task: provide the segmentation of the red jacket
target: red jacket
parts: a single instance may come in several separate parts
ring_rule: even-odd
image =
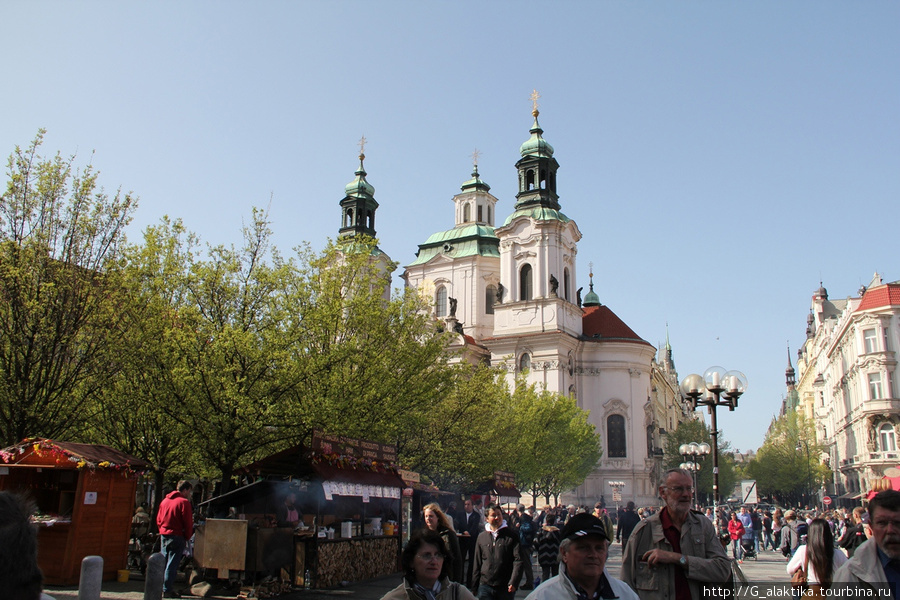
[[[177,535],[189,540],[193,533],[193,523],[191,502],[176,490],[166,496],[160,504],[156,520],[160,535]]]
[[[743,525],[740,521],[733,520],[729,520],[728,525],[728,529],[731,539],[734,540],[740,539],[745,533],[745,529]]]

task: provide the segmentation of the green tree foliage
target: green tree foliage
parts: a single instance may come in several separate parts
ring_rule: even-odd
[[[413,470],[428,474],[442,490],[471,490],[472,485],[490,479],[496,470],[507,470],[518,439],[508,418],[510,395],[504,372],[495,368],[463,362],[453,367],[453,385],[442,398],[437,399],[428,409],[421,411],[407,423],[406,430],[398,439],[398,451],[406,465]]]
[[[666,469],[677,468],[684,460],[679,450],[681,444],[688,444],[692,442],[709,444],[712,449],[713,444],[711,431],[702,419],[684,421],[672,432],[667,437],[664,453],[664,463]],[[737,482],[737,473],[735,467],[733,453],[730,452],[730,444],[719,434],[719,491],[720,501],[724,502],[731,493]],[[698,500],[702,503],[712,503],[713,485],[713,457],[711,452],[707,457],[700,462],[701,468],[697,473]]]
[[[756,480],[761,494],[776,498],[785,504],[796,505],[805,499],[810,491],[815,491],[830,471],[821,461],[822,449],[816,442],[814,422],[795,410],[788,412],[774,421],[757,455],[749,464],[747,468],[748,475]],[[807,455],[807,447],[804,442],[808,443],[809,452]]]
[[[522,381],[518,381],[512,397],[510,416],[511,429],[507,434],[509,439],[515,440],[509,461],[520,489],[531,490],[534,495],[543,495],[548,502],[564,491],[581,485],[596,465],[602,454],[599,434],[588,420],[588,413],[578,407],[574,398],[539,390],[535,384],[527,385]]]
[[[120,309],[124,318],[117,344],[121,367],[114,382],[103,390],[96,406],[99,417],[90,425],[88,437],[142,458],[151,464],[155,480],[155,508],[161,499],[164,481],[189,474],[202,473],[203,468],[194,449],[195,437],[182,420],[170,416],[181,409],[171,394],[174,373],[181,365],[177,333],[182,326],[178,315],[187,304],[186,267],[189,262],[185,255],[195,243],[194,238],[186,233],[181,223],[163,219],[160,225],[147,228],[142,245],[129,246],[123,253],[124,270],[121,282]]]
[[[42,129],[27,149],[16,147],[7,164],[8,183],[0,201],[0,444],[9,445],[29,436],[69,438],[92,418],[91,401],[111,380],[120,366],[113,350],[121,318],[117,308],[117,259],[124,229],[135,207],[135,197],[119,192],[109,197],[97,184],[97,173],[89,166],[79,170],[74,165],[74,158],[44,157],[39,153],[44,133]]]

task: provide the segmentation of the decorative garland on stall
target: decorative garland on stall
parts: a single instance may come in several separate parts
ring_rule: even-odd
[[[0,451],[0,460],[8,464],[13,462],[27,451],[32,451],[36,456],[53,458],[58,462],[67,462],[74,463],[76,469],[88,469],[93,470],[97,469],[117,471],[121,472],[126,476],[136,476],[140,473],[134,470],[129,462],[118,464],[108,461],[92,462],[77,454],[69,451],[55,444],[50,440],[42,438],[26,438],[20,443]]]

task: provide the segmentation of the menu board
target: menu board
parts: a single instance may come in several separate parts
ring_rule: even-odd
[[[352,456],[359,458],[366,458],[375,461],[393,464],[397,459],[396,446],[341,436],[326,434],[318,430],[314,430],[312,436],[312,450],[317,453],[324,454],[334,454]]]

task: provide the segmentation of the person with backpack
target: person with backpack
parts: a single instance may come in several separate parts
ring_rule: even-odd
[[[801,544],[801,524],[802,526],[802,535],[806,536],[807,524],[803,521],[798,521],[797,514],[794,510],[788,510],[784,515],[785,523],[781,530],[781,544],[780,549],[788,562]]]
[[[534,543],[537,532],[532,516],[526,512],[524,504],[518,504],[516,519],[523,565],[524,583],[520,588],[524,590],[529,590],[534,589],[534,577],[532,561],[532,555]]]
[[[543,582],[557,575],[559,570],[559,548],[561,537],[560,530],[556,525],[556,514],[550,514],[545,518],[545,523],[536,536],[535,541],[538,557],[538,562],[542,569],[541,580]]]

